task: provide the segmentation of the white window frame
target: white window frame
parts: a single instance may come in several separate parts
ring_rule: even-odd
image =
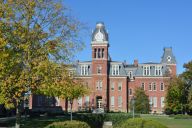
[[[98,72],[96,73],[101,74],[101,69],[102,67],[100,65],[96,68],[98,68]],[[100,70],[99,68],[100,66]]]
[[[141,86],[142,88],[144,85],[144,88],[143,88],[145,91],[145,83],[143,82],[142,81]]]
[[[82,105],[82,97],[79,97],[78,100],[78,106],[81,107]]]
[[[163,91],[164,91],[164,83],[161,83],[160,90]],[[163,86],[163,90],[162,88]]]
[[[122,97],[120,96],[118,96],[118,107],[122,107]]]
[[[56,97],[56,106],[59,106],[59,97]]]
[[[163,104],[164,98],[165,97],[161,97],[161,107],[164,107],[164,102]]]
[[[152,84],[153,83],[149,82],[149,91],[152,91]]]
[[[111,107],[114,107],[114,96],[111,96]]]
[[[155,81],[153,84],[153,90],[156,91],[157,91],[157,83]]]
[[[150,66],[144,66],[143,69],[143,75],[146,76],[150,76]],[[147,72],[148,70],[147,70],[149,67],[149,75]]]
[[[119,65],[113,65],[112,68],[112,75],[119,75]],[[115,73],[113,69],[115,68]],[[118,68],[118,72],[117,74],[117,70]]]
[[[100,90],[102,90],[102,82],[100,82]]]
[[[132,88],[130,88],[129,91],[129,96],[133,96],[132,95],[133,91],[132,93]],[[130,94],[130,92],[131,92],[131,93]]]
[[[131,71],[129,71],[129,78],[132,79],[133,77],[133,72]]]
[[[151,108],[152,106],[152,97],[150,95],[149,100],[149,104]]]
[[[161,68],[161,66],[156,66],[155,69],[155,75],[158,76],[162,75]],[[157,74],[157,72],[158,72],[158,73]]]
[[[81,75],[88,75],[88,65],[81,65]],[[87,71],[85,71],[85,67],[87,68]],[[82,70],[83,68],[84,70]]]
[[[89,96],[86,96],[86,105],[88,108],[89,104]]]
[[[122,90],[122,82],[118,82],[118,91],[120,91]],[[119,90],[119,86],[121,89]]]
[[[42,96],[38,96],[38,106],[41,106],[42,104]]]
[[[154,97],[154,107],[157,107],[157,97]]]
[[[111,91],[114,91],[114,82],[111,82]],[[112,90],[112,86],[113,84],[113,88]]]

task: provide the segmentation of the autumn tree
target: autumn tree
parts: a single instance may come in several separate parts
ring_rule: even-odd
[[[60,1],[48,0],[1,0],[0,3],[0,81],[0,104],[4,104],[7,109],[16,107],[16,121],[15,127],[20,128],[21,112],[21,106],[24,99],[25,93],[30,92],[34,94],[39,94],[47,96],[57,96],[61,99],[67,98],[70,99],[79,97],[90,93],[90,90],[85,88],[80,79],[75,80],[69,76],[68,68],[73,62],[72,60],[75,55],[75,53],[81,51],[85,46],[82,40],[87,29],[86,24],[81,22],[70,12],[70,8],[66,7],[64,3]],[[16,106],[14,104],[12,98],[16,99]]]
[[[148,114],[150,112],[149,97],[146,93],[146,89],[145,91],[142,87],[136,87],[135,90],[134,96],[136,100],[135,101],[134,108],[134,112],[137,113],[143,113]],[[132,102],[130,99],[129,107],[132,112],[133,108]]]

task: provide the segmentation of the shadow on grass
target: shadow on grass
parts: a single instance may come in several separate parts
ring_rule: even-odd
[[[26,121],[26,126],[27,127],[25,127],[24,126],[25,118],[22,118],[21,121],[21,128],[24,128],[28,127],[29,128],[43,128],[54,122],[62,122],[72,119],[69,117],[42,117],[40,118],[27,118]],[[14,120],[6,121],[6,123],[10,126],[15,126],[15,118]]]

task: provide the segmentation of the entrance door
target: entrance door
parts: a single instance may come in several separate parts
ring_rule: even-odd
[[[102,97],[97,97],[97,108],[100,109],[102,108]]]

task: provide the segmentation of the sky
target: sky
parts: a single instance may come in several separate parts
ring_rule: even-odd
[[[151,61],[155,63],[160,63],[162,57],[164,52],[164,47],[172,47],[172,51],[178,63],[177,68],[177,74],[181,74],[185,69],[183,68],[183,64],[192,61],[192,0],[65,0],[65,5],[71,7],[74,14],[78,14],[79,20],[85,22],[90,22],[89,26],[90,28],[88,35],[94,30],[98,21],[104,22],[105,29],[108,30],[110,47],[108,49],[110,55],[113,61],[117,61],[124,62],[126,59],[126,64],[130,64],[134,63],[134,60],[138,60],[138,63],[146,63]],[[79,62],[87,61],[91,61],[92,57],[92,51],[90,43],[91,43],[91,36],[88,36],[83,40],[86,46],[86,48],[81,51],[75,60],[79,60]]]

